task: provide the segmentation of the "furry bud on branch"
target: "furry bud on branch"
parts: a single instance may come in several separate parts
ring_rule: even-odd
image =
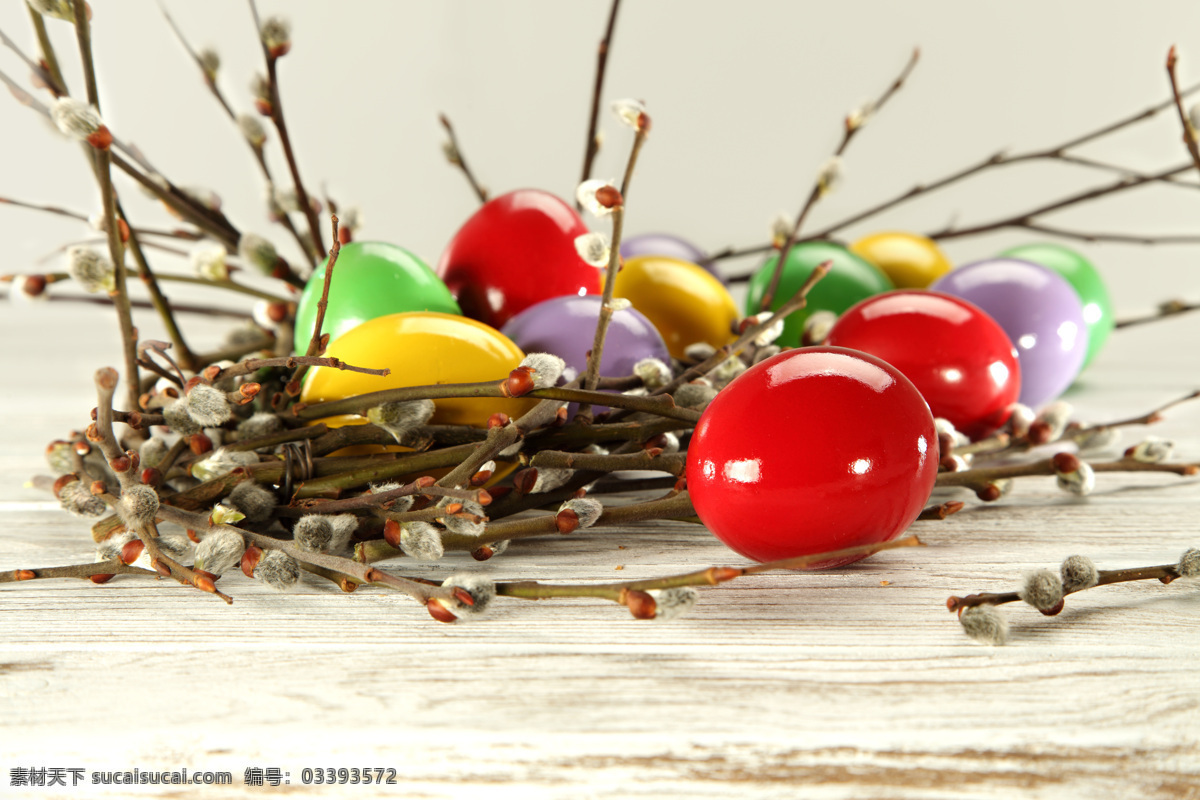
[[[239,564],[245,550],[245,543],[242,536],[226,528],[222,528],[207,535],[196,548],[194,559],[194,567],[219,576]]]
[[[994,645],[1002,645],[1006,643],[1008,635],[1008,624],[1001,612],[992,605],[979,605],[965,608],[960,611],[959,620],[965,633],[972,638],[984,643]]]
[[[67,269],[71,276],[86,292],[93,293],[103,291],[107,292],[112,291],[115,285],[115,272],[112,262],[98,252],[88,247],[76,245],[67,249]]]
[[[392,402],[373,407],[367,411],[367,417],[370,422],[388,431],[396,441],[400,442],[419,427],[429,422],[435,411],[435,405],[432,400],[421,399],[417,400]]]
[[[86,142],[95,148],[101,150],[108,150],[113,141],[113,136],[104,124],[95,108],[83,102],[67,96],[63,96],[57,99],[51,109],[51,117],[60,131],[71,138]]]
[[[1063,583],[1059,576],[1049,570],[1043,569],[1034,572],[1027,576],[1021,590],[1018,593],[1022,600],[1033,606],[1043,613],[1050,616],[1055,615],[1062,610],[1063,602]]]

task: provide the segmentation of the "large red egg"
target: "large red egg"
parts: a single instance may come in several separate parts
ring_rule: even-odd
[[[820,553],[893,539],[915,521],[931,494],[938,467],[938,445],[932,414],[913,384],[892,366],[871,355],[836,347],[791,349],[757,364],[730,383],[708,406],[694,432],[688,449],[687,484],[697,515],[716,536],[739,554],[762,562]],[[852,557],[818,563],[811,568],[839,566],[859,559]]]
[[[917,387],[936,417],[946,418],[960,431],[974,440],[986,436],[1008,421],[1010,406],[1018,400],[1021,384],[1017,352],[1004,330],[985,312],[968,301],[938,292],[901,290],[885,293],[862,301],[846,311],[835,323],[825,343],[867,352],[894,366]]]
[[[556,296],[600,294],[602,271],[584,261],[576,250],[575,239],[589,231],[576,212],[558,197],[540,190],[524,189],[504,194],[487,202],[462,226],[449,243],[438,264],[437,272],[456,299],[464,315],[499,329],[514,315],[539,302]]]

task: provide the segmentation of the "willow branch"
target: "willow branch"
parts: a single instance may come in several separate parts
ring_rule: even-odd
[[[826,194],[829,188],[820,176],[813,186],[786,239],[780,248],[777,261],[769,283],[762,297],[759,308],[763,310],[770,309],[779,286],[788,256],[798,239],[800,231],[809,213],[820,198]],[[877,113],[902,86],[915,67],[919,59],[920,51],[915,48],[910,58],[899,75],[885,90],[875,102],[871,113]],[[862,121],[847,117],[844,122],[842,138],[834,152],[833,157],[840,158],[856,135],[863,127]]]
[[[1169,50],[1166,63],[1166,68],[1172,92],[1173,101],[1183,130],[1183,139],[1188,152],[1196,169],[1200,172],[1200,148],[1197,144],[1196,133],[1183,106],[1183,100],[1176,75],[1176,68],[1177,58],[1176,49],[1173,44]]]
[[[488,190],[479,183],[466,161],[458,141],[456,134],[449,118],[444,114],[439,114],[439,121],[446,131],[449,139],[446,155],[450,163],[459,168],[466,178],[481,204],[488,201]]]
[[[604,35],[598,46],[597,55],[597,63],[590,108],[583,166],[579,183],[583,183],[589,178],[594,160],[598,152],[597,132],[599,116],[599,110],[605,77],[608,56],[621,0],[613,0],[611,5]],[[577,211],[582,209],[577,199],[576,204]]]

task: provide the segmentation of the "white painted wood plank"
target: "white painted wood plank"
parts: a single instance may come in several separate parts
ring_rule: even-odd
[[[1050,620],[1027,608],[1011,608],[1012,644],[994,649],[968,641],[942,603],[948,595],[1015,587],[1023,570],[1053,565],[1073,551],[1091,554],[1103,568],[1165,562],[1200,542],[1200,481],[1160,475],[1100,475],[1098,493],[1080,502],[1055,491],[1052,479],[1021,481],[1015,494],[991,506],[974,505],[946,522],[918,524],[927,548],[891,552],[834,573],[768,574],[706,592],[691,616],[668,624],[638,623],[612,604],[577,600],[499,603],[494,618],[469,625],[439,626],[410,601],[370,589],[347,595],[312,580],[293,595],[279,596],[236,574],[221,583],[237,600],[232,607],[166,582],[120,578],[103,587],[80,582],[37,582],[0,588],[0,759],[5,767],[83,764],[89,769],[180,768],[241,771],[253,765],[287,768],[296,789],[303,766],[395,766],[403,782],[371,796],[686,797],[829,797],[1197,797],[1200,773],[1200,591],[1185,582],[1107,587],[1073,598],[1064,614]],[[99,343],[87,347],[82,383],[47,367],[35,351],[9,354],[10,368],[40,375],[52,389],[46,402],[10,388],[0,395],[0,415],[23,423],[5,426],[0,454],[0,569],[75,562],[89,556],[87,525],[45,508],[46,497],[19,486],[40,464],[44,443],[87,419],[87,374],[105,360]],[[514,545],[509,555],[481,565],[459,556],[449,562],[505,578],[614,580],[665,574],[738,560],[696,525],[652,523]],[[1137,348],[1120,334],[1072,398],[1098,420],[1136,413],[1195,386],[1198,355],[1178,346],[1181,320],[1139,334]],[[1179,439],[1182,457],[1200,458],[1200,407],[1182,407],[1154,432]],[[188,788],[197,797],[259,797],[269,789]],[[129,796],[118,787],[89,787],[70,796]],[[367,788],[309,789],[305,795],[346,797]],[[444,575],[445,568],[418,567],[411,574]]]

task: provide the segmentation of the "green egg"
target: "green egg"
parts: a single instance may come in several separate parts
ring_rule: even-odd
[[[332,276],[327,309],[322,325],[322,333],[329,333],[331,341],[367,320],[399,312],[428,311],[461,315],[461,310],[445,285],[432,269],[419,258],[403,248],[383,242],[353,242],[342,246]],[[304,353],[311,338],[324,283],[327,260],[312,275],[301,295],[297,311],[294,348],[296,353]]]
[[[790,251],[776,292],[769,310],[777,309],[797,292],[818,265],[827,260],[833,261],[831,271],[817,283],[809,293],[807,307],[788,316],[785,320],[784,331],[776,344],[793,347],[799,346],[805,322],[814,310],[827,310],[839,315],[856,303],[869,297],[895,288],[891,280],[875,266],[841,246],[830,242],[814,241],[795,244]],[[778,259],[777,255],[767,260],[752,277],[749,283],[746,304],[747,315],[759,313],[761,300],[770,283]]]
[[[1069,282],[1079,297],[1082,305],[1089,338],[1088,347],[1083,366],[1086,367],[1100,350],[1114,328],[1115,322],[1111,300],[1107,288],[1095,267],[1081,254],[1067,247],[1052,243],[1036,243],[1015,247],[1007,250],[999,255],[1025,260],[1055,271]]]

